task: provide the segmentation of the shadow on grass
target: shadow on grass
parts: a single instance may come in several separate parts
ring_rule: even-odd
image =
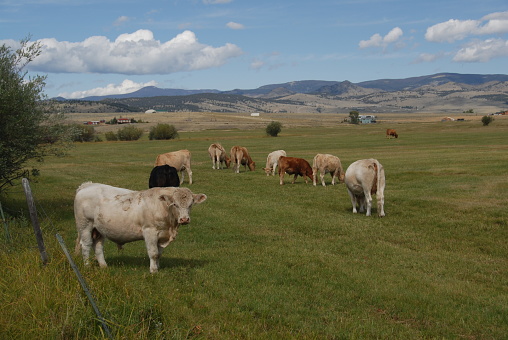
[[[106,259],[108,266],[115,267],[148,268],[150,263],[149,258],[145,256],[138,256],[119,255],[115,256],[110,256]],[[162,256],[159,261],[159,269],[177,268],[181,267],[186,268],[197,268],[205,266],[210,261],[182,258],[178,258],[166,257]]]

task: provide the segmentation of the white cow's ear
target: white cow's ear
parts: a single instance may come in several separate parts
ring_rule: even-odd
[[[204,194],[194,194],[193,196],[193,200],[195,204],[198,204],[204,202],[207,198],[208,197]]]

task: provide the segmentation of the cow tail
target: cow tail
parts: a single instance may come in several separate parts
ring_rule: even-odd
[[[80,233],[78,231],[78,235],[76,240],[75,249],[75,254],[78,255],[80,253],[81,249],[81,245],[80,241],[81,237]]]
[[[379,168],[377,162],[373,162],[372,167],[373,165],[374,171],[374,177],[372,186],[371,190],[371,194],[377,194],[377,190],[379,186]]]
[[[376,161],[376,185],[377,186],[376,190],[376,194],[379,198],[378,191],[379,189],[384,188],[385,183],[384,182],[385,178],[384,173],[384,169],[382,165],[378,162]]]

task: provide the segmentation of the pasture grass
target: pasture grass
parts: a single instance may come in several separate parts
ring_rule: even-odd
[[[17,188],[1,199],[4,207],[16,219],[9,219],[12,243],[0,238],[0,283],[4,293],[0,295],[0,333],[5,338],[101,338],[105,336],[54,235],[60,232],[72,253],[76,236],[72,207],[75,190],[82,182],[91,181],[138,190],[147,188],[148,177],[157,154],[186,148],[192,152],[193,185],[183,184],[196,193],[207,193],[208,200],[192,209],[190,225],[181,227],[178,237],[163,253],[159,274],[149,275],[149,262],[143,242],[127,244],[120,253],[112,242],[106,242],[107,269],[83,266],[79,255],[74,257],[116,339],[363,339],[367,338],[420,339],[443,338],[502,339],[508,334],[508,179],[506,172],[508,161],[508,121],[497,120],[487,128],[476,122],[398,124],[399,139],[385,139],[386,124],[284,129],[278,138],[267,137],[263,130],[181,132],[178,141],[109,142],[76,144],[67,157],[47,159],[41,166],[42,176],[31,185],[38,207],[50,262],[42,267],[26,210],[24,194]],[[325,176],[327,187],[313,186],[298,178],[294,186],[288,174],[282,187],[276,177],[267,177],[262,170],[268,153],[282,148],[291,156],[312,160],[315,153],[329,153],[339,156],[345,168],[357,159],[375,157],[383,164],[386,173],[385,218],[378,218],[374,203],[372,217],[352,213],[349,197],[343,183],[332,187],[330,175]],[[213,170],[206,150],[212,142],[221,142],[228,152],[233,145],[247,146],[257,165],[256,171]]]

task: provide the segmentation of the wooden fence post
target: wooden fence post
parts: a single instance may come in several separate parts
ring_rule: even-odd
[[[42,233],[37,216],[37,213],[34,201],[32,196],[31,189],[27,178],[23,178],[22,183],[25,193],[28,207],[32,224],[37,242],[43,265],[47,264],[48,260],[48,255],[47,255],[43,239]]]

